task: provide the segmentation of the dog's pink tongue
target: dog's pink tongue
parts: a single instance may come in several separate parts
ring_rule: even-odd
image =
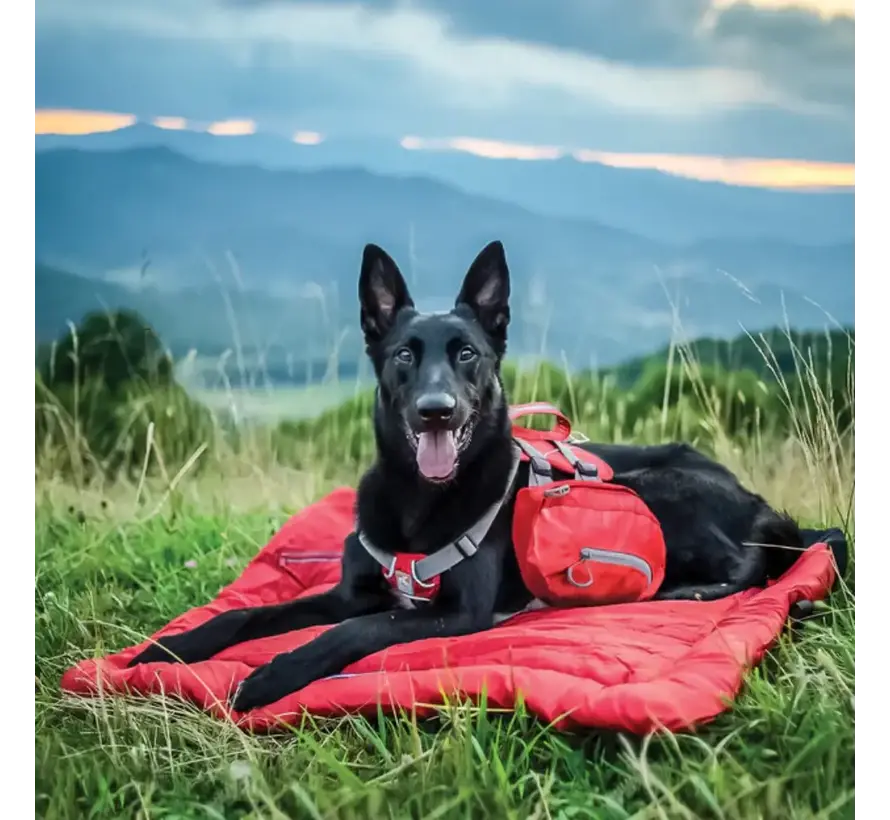
[[[420,433],[417,449],[417,462],[419,470],[425,477],[435,479],[447,478],[453,472],[457,457],[457,453],[453,431],[437,431]]]

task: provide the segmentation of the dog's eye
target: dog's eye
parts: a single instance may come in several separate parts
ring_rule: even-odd
[[[473,360],[477,355],[476,351],[470,346],[465,346],[459,351],[458,356],[458,361],[462,363],[466,363]]]
[[[396,351],[394,358],[397,363],[404,364],[412,364],[414,357],[412,351],[406,347],[402,347]]]

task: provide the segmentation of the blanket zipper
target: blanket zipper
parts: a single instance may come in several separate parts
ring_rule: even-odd
[[[326,562],[339,561],[342,557],[342,553],[332,552],[316,552],[284,551],[278,554],[278,562],[281,567],[290,564],[322,563]]]

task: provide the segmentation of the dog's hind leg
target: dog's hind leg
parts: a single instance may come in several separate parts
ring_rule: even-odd
[[[714,525],[709,527],[713,535],[721,541],[721,549],[730,563],[724,566],[727,571],[728,581],[721,583],[690,584],[664,589],[655,596],[657,600],[715,600],[750,588],[764,585],[768,579],[776,579],[789,569],[804,548],[803,534],[796,523],[790,516],[776,512],[764,502],[751,524],[748,537],[740,544],[736,544]]]
[[[777,512],[765,505],[756,517],[751,529],[751,533],[747,541],[752,544],[760,546],[765,552],[767,577],[775,579],[784,574],[799,557],[805,547],[803,534],[797,524],[790,516]]]
[[[719,599],[763,584],[767,576],[767,563],[763,548],[753,545],[747,546],[733,542],[713,523],[709,528],[714,536],[721,541],[720,549],[724,554],[723,567],[726,571],[727,581],[679,585],[660,589],[653,600],[687,600],[710,601]]]

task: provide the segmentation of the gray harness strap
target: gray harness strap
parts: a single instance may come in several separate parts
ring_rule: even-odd
[[[547,459],[529,442],[514,437],[514,457],[504,495],[489,507],[485,514],[468,530],[453,542],[412,564],[413,582],[419,586],[429,588],[435,585],[427,582],[441,575],[465,559],[473,556],[508,498],[520,463],[520,451],[529,457],[529,487],[535,487],[553,482],[553,471]],[[553,441],[554,445],[572,466],[577,480],[599,480],[596,465],[581,461],[563,442]],[[360,529],[356,522],[356,535],[367,552],[384,568],[386,577],[391,578],[395,570],[396,556],[374,545]]]
[[[518,452],[515,452],[504,495],[489,507],[483,516],[468,530],[453,542],[414,563],[412,568],[414,580],[418,585],[428,587],[433,586],[425,582],[444,573],[466,558],[473,557],[510,494],[520,460]],[[395,568],[396,556],[376,546],[357,527],[357,536],[364,549],[385,569],[387,578],[391,576]]]

